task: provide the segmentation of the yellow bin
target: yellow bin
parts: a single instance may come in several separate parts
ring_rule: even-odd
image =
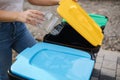
[[[102,31],[95,21],[90,17],[89,16],[85,10],[76,2],[72,0],[61,0],[59,4],[60,4],[57,9],[57,11],[60,15],[62,17],[74,28],[77,32],[81,35],[90,43],[94,46],[98,46],[102,44],[103,36],[104,38]]]

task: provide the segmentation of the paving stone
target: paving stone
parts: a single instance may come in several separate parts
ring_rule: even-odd
[[[120,69],[120,64],[117,64],[117,69]]]
[[[100,70],[94,69],[93,68],[92,76],[95,77],[99,77],[100,75]]]
[[[118,54],[117,53],[112,51],[102,50],[100,48],[100,51],[97,56],[96,61],[93,72],[91,79],[92,80],[120,80],[120,56],[117,56],[120,55],[120,53]]]
[[[99,55],[96,59],[97,64],[98,63],[102,63],[103,61],[103,57],[99,57]]]
[[[116,80],[120,80],[120,77],[116,77]]]
[[[101,70],[101,74],[99,80],[115,80],[115,71],[113,70],[102,68]]]
[[[97,55],[99,57],[104,57],[105,53],[104,51],[106,51],[101,48]]]
[[[120,66],[120,57],[117,57],[117,62]]]
[[[98,70],[100,70],[102,66],[102,63],[97,62],[97,64],[96,62],[94,68]]]
[[[117,69],[120,69],[120,57],[118,57],[117,60]]]
[[[100,80],[116,80],[115,77],[105,76],[106,75],[101,75],[99,79]]]
[[[120,69],[117,69],[117,77],[120,77]]]
[[[91,80],[98,80],[98,78],[96,77],[92,77]]]
[[[120,57],[120,53],[119,51],[117,56]]]
[[[117,62],[107,61],[108,60],[104,61],[103,60],[103,64],[102,67],[105,68],[117,70],[116,69]]]
[[[101,70],[101,75],[105,77],[107,76],[112,78],[116,77],[115,76],[116,71],[114,70],[103,68]]]
[[[117,59],[120,64],[120,57],[118,55]]]
[[[114,53],[110,51],[109,50],[107,54],[105,54],[104,59],[105,60],[107,60],[117,62],[117,55]]]

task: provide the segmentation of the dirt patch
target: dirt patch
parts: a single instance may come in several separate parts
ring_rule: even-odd
[[[120,24],[120,1],[116,1],[100,0],[101,1],[95,0],[90,0],[92,1],[88,0],[90,1],[86,0],[80,0],[79,2],[82,7],[89,13],[93,13],[100,14],[107,16],[109,19],[109,20],[106,26],[104,31],[104,35],[105,35],[102,47],[104,49],[115,51],[120,51],[120,26],[119,28]],[[24,10],[31,9],[35,9],[43,11],[50,11],[60,18],[61,20],[61,18],[56,12],[56,7],[58,6],[48,6],[50,7],[46,6],[48,7],[38,6],[40,7],[36,6],[33,6],[31,5],[27,2],[25,2],[24,6]],[[37,28],[39,27],[35,27],[28,25],[29,30],[30,30],[36,39],[42,40],[44,36],[47,33],[44,31]]]

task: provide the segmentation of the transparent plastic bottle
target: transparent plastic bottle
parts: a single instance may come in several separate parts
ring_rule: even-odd
[[[44,12],[45,17],[45,21],[44,21],[40,24],[36,25],[41,29],[43,30],[47,33],[50,33],[54,28],[57,23],[59,18],[57,17],[52,13],[47,11],[48,12]]]

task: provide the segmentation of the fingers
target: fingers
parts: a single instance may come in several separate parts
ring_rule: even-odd
[[[44,19],[44,18],[43,14],[40,14],[39,16],[38,12],[30,10],[29,10],[26,15],[26,23],[30,24],[35,25],[42,22]]]
[[[29,14],[29,17],[35,18],[39,20],[44,20],[44,14],[42,12],[34,10],[30,10],[31,14]]]
[[[39,11],[35,10],[29,10],[29,12],[27,16],[26,22],[30,24],[35,25],[42,23],[42,21],[46,20],[44,18],[44,17],[43,13]]]
[[[36,25],[42,23],[42,21],[46,20],[44,19],[44,15],[41,11],[35,10],[26,10],[28,11],[24,11],[19,13],[17,19],[16,17],[16,21],[24,22],[32,25]]]

